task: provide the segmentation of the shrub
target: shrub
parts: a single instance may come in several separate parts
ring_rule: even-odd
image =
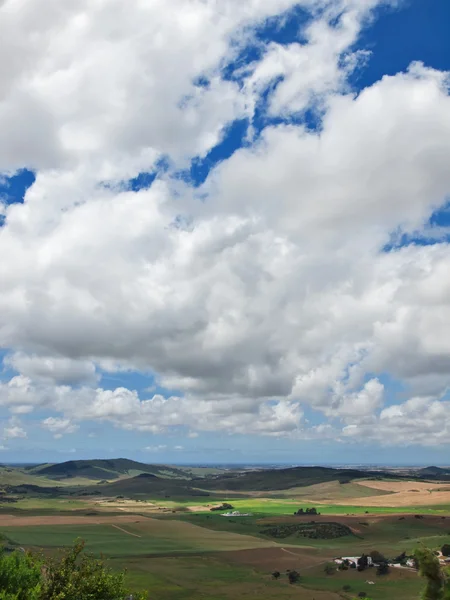
[[[373,551],[371,551],[369,555],[371,557],[372,561],[378,563],[382,563],[387,562],[386,559],[379,551],[375,550]]]
[[[122,600],[130,595],[124,584],[124,573],[112,571],[106,567],[102,561],[84,553],[84,542],[78,541],[74,546],[58,558],[46,559],[30,553],[16,552],[10,554],[0,553],[0,600]],[[134,600],[144,600],[145,594],[134,594]]]
[[[290,571],[288,575],[289,583],[292,584],[296,583],[299,579],[300,578],[300,574],[297,571],[293,570],[294,571]]]
[[[387,562],[383,562],[381,563],[380,563],[377,569],[377,575],[385,575],[389,574],[390,570],[389,566]]]
[[[0,555],[0,589],[3,596],[4,600],[37,600],[39,596],[42,576],[41,571],[41,564],[29,554],[24,554],[18,551],[6,554],[3,550]]]

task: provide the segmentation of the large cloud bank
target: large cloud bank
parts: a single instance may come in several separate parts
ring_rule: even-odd
[[[125,428],[159,433],[181,425],[191,432],[216,430],[235,433],[400,443],[440,444],[450,440],[450,404],[445,398],[450,382],[450,249],[444,229],[428,225],[430,217],[450,196],[450,102],[447,75],[418,63],[355,94],[347,78],[369,58],[353,46],[380,2],[373,0],[302,0],[310,16],[296,42],[281,44],[256,36],[268,19],[286,18],[297,3],[291,0],[171,0],[169,11],[166,0],[50,0],[45,11],[33,0],[3,0],[0,7],[0,78],[0,172],[5,178],[24,168],[35,170],[36,180],[21,203],[0,204],[3,224],[0,230],[0,346],[7,350],[3,365],[12,375],[0,382],[0,403],[13,413],[3,437],[25,437],[19,415],[35,412],[43,427],[58,438],[75,431],[82,420],[108,421]],[[183,173],[226,136],[229,125],[238,119],[250,123],[243,144],[231,157],[215,165],[202,185],[196,186]],[[125,389],[102,389],[100,376],[102,372],[135,371],[154,374],[168,396]],[[127,182],[143,171],[158,174],[151,187],[133,192]],[[433,245],[397,244],[406,235],[433,239]],[[321,424],[310,425],[304,417],[305,406],[321,415]],[[394,400],[387,398],[387,377],[403,390]],[[258,50],[252,63],[237,60],[248,45]],[[315,114],[321,127],[307,127],[301,115]],[[253,116],[264,111],[266,126],[258,130]]]

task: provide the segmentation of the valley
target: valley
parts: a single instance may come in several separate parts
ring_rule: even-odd
[[[231,599],[239,588],[239,597],[267,599],[300,597],[312,600],[352,599],[361,591],[374,600],[392,598],[403,600],[418,598],[423,582],[413,569],[391,567],[387,575],[377,575],[374,568],[359,573],[356,569],[338,570],[329,566],[335,557],[368,555],[375,551],[391,560],[402,554],[410,555],[420,543],[437,550],[450,541],[450,484],[446,483],[446,472],[406,473],[303,467],[233,471],[143,464],[120,459],[107,461],[72,461],[58,465],[43,465],[24,468],[3,466],[0,470],[0,534],[5,546],[53,553],[82,537],[89,552],[103,555],[114,568],[126,568],[131,586],[148,590],[151,599]],[[297,571],[301,576],[295,585],[289,583],[289,571]]]

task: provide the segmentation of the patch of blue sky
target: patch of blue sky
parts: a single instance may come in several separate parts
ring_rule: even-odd
[[[374,377],[378,379],[380,383],[384,385],[385,392],[384,407],[388,407],[392,405],[397,404],[406,400],[410,397],[410,393],[408,391],[408,386],[388,373],[384,372],[384,373],[375,374],[367,377],[367,380]]]
[[[209,151],[205,157],[196,157],[192,160],[190,168],[177,173],[176,176],[196,187],[200,186],[206,179],[211,170],[220,162],[227,159],[238,149],[245,146],[249,141],[247,135],[251,124],[252,141],[256,139],[266,127],[287,124],[303,125],[312,130],[319,130],[321,125],[321,113],[313,107],[295,115],[277,116],[268,115],[268,108],[271,96],[280,82],[284,81],[281,76],[271,81],[262,93],[256,106],[253,117],[250,124],[249,119],[240,119],[233,122],[226,128],[219,143]],[[250,35],[245,37],[248,43],[243,46],[239,41],[233,60],[224,66],[221,71],[221,77],[225,80],[231,80],[242,84],[254,62],[260,60],[271,42],[283,45],[306,42],[305,28],[312,19],[312,14],[298,5],[278,16],[266,20],[259,26],[253,29]],[[205,76],[201,76],[193,83],[197,86],[205,88],[209,87],[209,79]]]
[[[2,176],[0,173],[0,201],[6,204],[23,203],[26,192],[35,180],[35,176],[34,172],[27,169],[21,169],[11,176]]]
[[[167,388],[159,384],[157,376],[153,372],[135,371],[122,371],[111,373],[99,370],[99,373],[101,377],[100,384],[103,389],[113,390],[119,387],[124,387],[131,390],[136,390],[141,398],[144,399],[151,397],[154,395],[160,395],[166,398],[173,396],[181,397],[182,393],[179,390]]]
[[[0,204],[7,205],[23,203],[26,192],[35,180],[35,173],[26,169],[21,169],[11,176],[8,176],[0,174]],[[5,222],[5,215],[0,214],[0,228]]]
[[[393,75],[405,71],[412,62],[421,61],[427,66],[442,70],[450,70],[450,38],[448,31],[450,20],[450,2],[446,0],[402,0],[397,7],[382,5],[375,11],[374,18],[363,31],[352,50],[370,50],[371,55],[364,68],[357,71],[350,76],[350,84],[358,91],[372,85],[387,75]]]
[[[442,243],[450,243],[450,201],[447,201],[439,208],[434,211],[422,228],[411,233],[402,231],[401,229],[392,232],[390,241],[383,247],[383,252],[390,252],[409,245],[426,246]]]
[[[260,60],[270,43],[276,43],[282,45],[288,45],[294,43],[306,43],[305,28],[314,16],[303,7],[296,5],[284,13],[267,19],[258,26],[251,30],[250,34],[244,38],[249,42],[242,47],[241,42],[236,42],[234,58],[222,69],[222,77],[226,80],[232,80],[242,84],[246,73],[250,65],[255,61]]]
[[[234,152],[240,148],[245,146],[249,123],[248,119],[238,119],[229,124],[223,132],[221,141],[208,152],[205,157],[195,157],[191,162],[190,168],[185,170],[179,171],[174,176],[188,183],[194,187],[200,186],[206,179],[212,168],[222,161],[231,157]]]
[[[4,382],[10,380],[14,376],[18,374],[10,368],[5,362],[5,358],[10,354],[9,350],[5,348],[0,348],[0,382]]]
[[[121,181],[102,181],[99,185],[104,188],[121,191],[130,191],[137,192],[145,189],[149,189],[157,178],[168,171],[170,166],[169,159],[165,156],[161,156],[156,162],[154,168],[148,171],[142,171],[138,173],[132,178]]]

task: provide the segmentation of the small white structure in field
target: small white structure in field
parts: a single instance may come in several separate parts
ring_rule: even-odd
[[[345,561],[347,561],[350,563],[354,562],[356,566],[360,557],[356,557],[352,556],[354,557],[347,557],[335,558],[334,561],[337,564],[341,564]],[[368,566],[373,566],[373,562],[371,557],[367,555],[367,562]]]
[[[243,517],[252,516],[252,514],[250,513],[241,513],[238,511],[235,511],[231,512],[224,513],[220,516],[229,517]]]

